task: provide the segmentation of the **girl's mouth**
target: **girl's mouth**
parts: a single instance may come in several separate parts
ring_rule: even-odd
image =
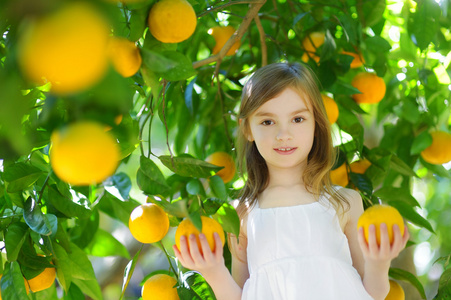
[[[282,147],[280,148],[274,148],[274,150],[278,153],[283,155],[287,155],[292,153],[298,148],[296,147]]]

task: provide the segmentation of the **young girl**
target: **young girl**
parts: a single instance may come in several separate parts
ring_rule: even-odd
[[[357,221],[363,210],[361,197],[356,191],[332,186],[329,175],[334,159],[330,128],[317,84],[310,70],[299,64],[275,63],[257,70],[244,87],[240,110],[239,157],[245,164],[248,178],[237,209],[241,220],[240,237],[230,236],[229,240],[232,256],[232,274],[225,268],[220,238],[215,233],[216,251],[212,254],[204,235],[200,235],[202,255],[192,235],[187,239],[182,236],[180,249],[174,246],[175,254],[183,266],[200,272],[211,286],[218,300],[248,299],[263,300],[329,300],[333,299],[344,300],[385,299],[389,289],[388,271],[391,262],[405,246],[409,236],[407,230],[402,237],[399,227],[394,226],[394,242],[390,246],[386,225],[381,225],[381,246],[377,245],[374,225],[370,226],[370,235],[368,243],[364,239],[362,230],[357,230]]]

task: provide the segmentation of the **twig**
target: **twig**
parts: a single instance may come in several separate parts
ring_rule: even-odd
[[[42,200],[43,193],[47,185],[52,172],[53,171],[50,171],[43,184],[42,188],[39,193],[38,197],[38,201],[36,201],[40,204],[41,202],[41,198]]]
[[[162,106],[163,122],[165,127],[166,133],[166,142],[171,158],[171,160],[173,160],[173,155],[169,142],[169,131],[166,119],[165,112],[165,103],[166,87],[167,83],[166,80],[163,80],[163,89],[162,102]],[[173,166],[174,164],[174,162],[172,161]]]
[[[216,78],[218,89],[218,95],[220,102],[222,112],[222,116],[225,129],[226,136],[231,146],[231,149],[234,149],[234,145],[233,141],[229,135],[228,126],[226,115],[225,106],[221,91],[221,86],[219,77],[219,73],[221,61],[219,61],[216,65],[214,76]]]
[[[256,14],[254,18],[257,28],[259,33],[261,46],[262,60],[262,67],[267,65],[267,47],[265,41],[265,33],[258,14]]]
[[[260,0],[234,0],[236,1],[231,1],[225,4],[214,7],[210,7],[206,10],[201,13],[200,12],[197,16],[198,18],[203,16],[214,11],[222,10],[223,9],[230,6],[237,4],[250,4],[259,3],[262,1]]]
[[[259,0],[261,1],[244,2],[247,3],[252,3],[247,13],[239,27],[237,31],[232,35],[219,52],[218,54],[214,55],[202,60],[193,63],[193,67],[195,69],[213,62],[221,61],[226,55],[229,49],[233,46],[235,42],[242,38],[244,34],[249,26],[251,22],[258,13],[260,9],[264,4],[267,0]]]

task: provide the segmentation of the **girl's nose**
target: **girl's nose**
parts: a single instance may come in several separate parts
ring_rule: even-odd
[[[277,134],[276,139],[280,141],[286,140],[290,140],[292,139],[292,135],[288,129],[289,128],[279,128],[279,130]]]

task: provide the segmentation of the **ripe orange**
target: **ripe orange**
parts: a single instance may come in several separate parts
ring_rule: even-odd
[[[29,294],[29,286],[25,278],[24,277],[24,282],[27,294]],[[0,300],[2,300],[1,291],[0,289]],[[1,279],[3,275],[4,274],[0,274],[0,281]]]
[[[330,171],[330,177],[333,184],[338,185],[345,187],[347,186],[349,182],[347,170],[346,163],[343,163],[341,166],[335,169]]]
[[[105,126],[95,122],[89,121],[84,121],[73,123],[62,129],[53,132],[51,138],[52,147],[50,153],[50,163],[56,175],[64,181],[73,185],[88,185],[101,182],[114,173],[118,164],[120,152],[118,144],[112,135],[105,131]]]
[[[220,176],[224,182],[224,183],[228,183],[229,182],[233,179],[235,175],[236,169],[235,163],[231,155],[225,152],[214,152],[206,158],[206,161],[214,165],[224,167],[224,168],[217,172],[216,175]]]
[[[40,85],[51,82],[51,91],[57,94],[66,94],[81,91],[89,88],[102,79],[107,69],[108,63],[106,52],[110,26],[94,6],[86,2],[78,1],[69,3],[54,12],[28,24],[19,37],[18,63],[24,75],[34,82]]]
[[[130,231],[135,239],[142,243],[154,243],[159,241],[164,238],[168,231],[169,227],[169,219],[167,215],[162,208],[155,204],[150,203],[146,203],[139,206],[134,209],[131,214],[129,220],[129,227]]]
[[[156,39],[164,43],[179,43],[189,38],[195,31],[197,23],[197,17],[193,8],[189,2],[185,0],[161,0],[153,5],[149,13],[148,22],[150,32]]]
[[[375,74],[365,72],[361,72],[355,76],[352,80],[351,85],[358,89],[362,94],[355,94],[351,97],[359,104],[364,103],[372,104],[380,102],[384,98],[386,90],[386,86],[384,80]]]
[[[351,63],[350,66],[350,68],[358,68],[362,66],[364,62],[364,59],[362,55],[357,53],[351,52],[343,51],[340,53],[351,56],[354,58]]]
[[[235,32],[235,28],[231,26],[217,26],[210,29],[209,32],[213,37],[215,39],[216,43],[212,51],[212,54],[217,54],[222,49],[225,44],[234,33]],[[241,43],[238,39],[232,46],[228,51],[228,52],[225,54],[229,56],[235,54],[236,50],[240,47]]]
[[[218,233],[221,239],[223,246],[225,242],[225,237],[224,232],[220,224],[215,220],[211,218],[205,216],[201,216],[202,224],[202,231],[200,232],[194,225],[191,220],[187,218],[182,221],[179,225],[176,231],[175,236],[176,245],[180,250],[180,239],[183,235],[187,238],[192,234],[196,234],[196,240],[200,251],[202,252],[200,241],[198,236],[201,232],[205,235],[211,250],[214,252],[215,250],[215,244],[213,235],[214,231]]]
[[[451,161],[451,134],[443,131],[435,131],[431,132],[432,140],[432,144],[427,148],[421,152],[421,155],[426,162],[433,164],[443,164]]]
[[[56,269],[51,267],[49,268],[45,268],[40,274],[33,278],[28,280],[28,284],[30,288],[31,291],[36,292],[44,290],[52,286],[55,280],[56,276]]]
[[[400,284],[393,280],[389,280],[390,284],[390,290],[388,294],[385,299],[386,300],[405,300],[405,294],[403,289]]]
[[[164,274],[159,274],[151,276],[149,279],[147,279],[142,288],[142,300],[178,300],[180,299],[177,292],[177,288],[175,287],[177,283],[176,279],[168,275]]]
[[[109,57],[112,63],[115,70],[124,77],[129,77],[134,75],[141,68],[142,58],[139,50],[135,43],[125,38],[119,37],[112,37],[109,42],[108,47],[108,51]]]
[[[403,219],[397,209],[391,206],[385,205],[376,204],[366,209],[360,217],[358,221],[357,228],[363,227],[366,241],[368,242],[369,230],[369,225],[374,224],[376,228],[376,236],[377,244],[380,245],[380,224],[384,223],[387,225],[390,244],[393,242],[393,225],[398,225],[403,236],[404,232],[404,224]]]
[[[363,160],[356,161],[350,164],[350,168],[353,173],[364,174],[369,167],[371,166],[371,162],[366,159],[361,159]]]
[[[318,48],[324,43],[325,39],[325,34],[321,32],[313,32],[303,39],[302,44],[303,47],[308,56],[318,63],[320,59],[320,57],[319,56],[315,54]],[[302,59],[305,63],[304,59],[308,61],[308,58],[303,56]]]
[[[337,120],[339,115],[339,112],[338,107],[335,101],[331,98],[325,95],[321,95],[323,100],[323,101],[326,111],[330,124],[334,124]]]

